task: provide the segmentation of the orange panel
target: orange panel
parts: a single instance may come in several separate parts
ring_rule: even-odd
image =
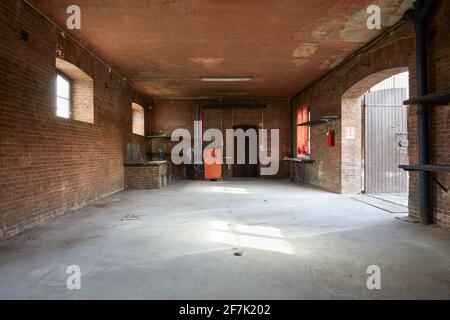
[[[302,155],[307,155],[310,153],[308,140],[309,142],[309,136],[308,138],[309,131],[307,126],[297,126],[297,156]],[[297,124],[300,124],[309,121],[309,111],[307,106],[306,105],[304,106],[298,107],[297,112]]]
[[[222,174],[222,153],[220,149],[207,149],[205,150],[204,151],[204,169],[205,179],[217,179],[221,178]]]

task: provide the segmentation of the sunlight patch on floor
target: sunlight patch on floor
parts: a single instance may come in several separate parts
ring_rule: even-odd
[[[241,247],[253,248],[263,250],[283,253],[288,254],[294,254],[293,250],[289,242],[285,240],[283,235],[280,229],[272,227],[255,226],[251,226],[243,224],[238,224],[234,225],[224,221],[213,221],[211,224],[211,241]]]
[[[211,191],[217,193],[221,193],[238,194],[248,194],[249,192],[244,188],[223,187],[219,187],[215,186],[217,187],[212,187]]]

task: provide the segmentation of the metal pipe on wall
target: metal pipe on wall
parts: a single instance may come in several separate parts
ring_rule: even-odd
[[[295,132],[297,125],[294,114],[294,100],[292,99],[290,99],[290,116],[291,126],[290,130],[291,142],[291,157],[294,158],[296,157],[296,149]]]
[[[414,24],[416,39],[417,88],[417,94],[419,97],[428,94],[428,63],[427,56],[428,52],[427,37],[427,19],[432,9],[436,2],[435,0],[419,0],[414,3],[414,8],[407,11],[404,15],[404,19]],[[420,165],[428,164],[429,160],[428,127],[428,110],[426,105],[418,105],[417,109],[418,125],[419,162]],[[430,180],[426,172],[421,171],[419,174],[419,183],[420,211],[421,219],[423,224],[429,224],[433,222],[431,203]]]

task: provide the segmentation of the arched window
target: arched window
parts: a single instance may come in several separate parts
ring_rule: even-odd
[[[83,71],[76,66],[60,58],[56,58],[56,67],[57,71],[56,80],[56,115],[63,118],[67,118],[90,123],[94,123],[94,96],[93,79]]]
[[[138,104],[134,103],[132,103],[132,132],[135,134],[143,136],[145,135],[145,121],[144,108]]]

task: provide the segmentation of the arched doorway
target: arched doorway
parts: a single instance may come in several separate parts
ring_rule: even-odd
[[[341,169],[342,192],[351,194],[368,193],[407,192],[408,182],[404,172],[398,168],[398,164],[402,164],[407,161],[407,115],[406,110],[402,105],[407,96],[408,80],[401,86],[407,88],[397,88],[391,83],[394,76],[406,73],[408,68],[396,68],[374,73],[355,84],[342,95],[342,140]]]

